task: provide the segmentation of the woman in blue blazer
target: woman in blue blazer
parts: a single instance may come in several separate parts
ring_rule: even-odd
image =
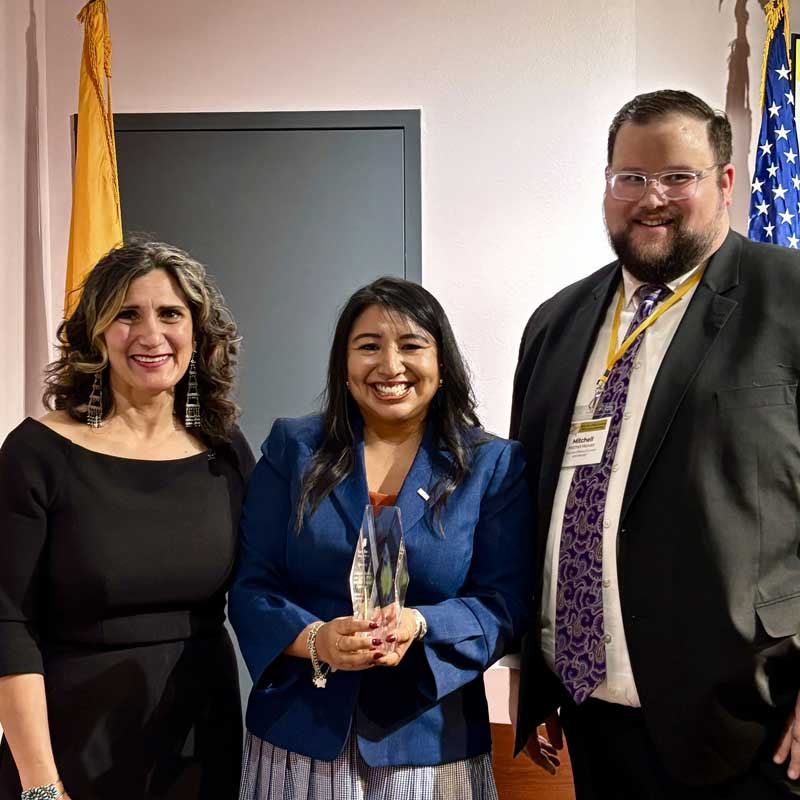
[[[516,644],[525,623],[531,592],[530,512],[520,445],[488,435],[479,426],[467,370],[441,306],[427,290],[410,282],[385,277],[355,292],[340,314],[331,349],[327,387],[321,416],[276,420],[251,480],[243,514],[240,564],[230,596],[230,616],[254,683],[247,710],[248,736],[240,798],[254,800],[490,799],[497,798],[490,761],[491,738],[482,672]],[[393,504],[401,510],[410,579],[405,605],[396,629],[388,634],[352,617],[349,576],[364,508],[370,502],[375,506]],[[393,653],[381,652],[382,636],[396,645]]]

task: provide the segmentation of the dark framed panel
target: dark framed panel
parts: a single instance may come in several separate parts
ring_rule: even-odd
[[[405,277],[409,280],[422,282],[421,234],[421,152],[420,113],[418,109],[401,110],[377,110],[290,112],[211,112],[114,114],[115,132],[176,131],[232,131],[256,130],[271,131],[330,130],[392,130],[402,133],[404,158],[405,264]],[[77,125],[77,114],[73,118]]]

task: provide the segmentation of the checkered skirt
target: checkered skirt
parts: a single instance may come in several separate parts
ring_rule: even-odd
[[[240,800],[498,800],[490,754],[434,766],[401,766],[369,767],[358,752],[357,738],[352,732],[341,754],[333,761],[318,760],[273,746],[248,732],[245,744]]]

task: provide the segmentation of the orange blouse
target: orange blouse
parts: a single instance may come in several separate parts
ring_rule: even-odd
[[[378,492],[369,491],[369,500],[374,509],[394,505],[398,495],[396,494],[385,494]]]

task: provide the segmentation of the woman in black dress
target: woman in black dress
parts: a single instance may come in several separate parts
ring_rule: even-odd
[[[0,800],[27,798],[223,800],[237,796],[241,753],[241,719],[235,655],[223,624],[226,591],[236,555],[236,533],[244,481],[253,464],[252,454],[234,424],[237,410],[231,398],[238,344],[235,325],[201,265],[179,249],[157,242],[133,242],[108,253],[89,274],[77,310],[59,328],[60,358],[49,366],[44,400],[52,411],[38,421],[29,418],[9,434],[0,452],[0,717],[5,736],[0,753]]]

